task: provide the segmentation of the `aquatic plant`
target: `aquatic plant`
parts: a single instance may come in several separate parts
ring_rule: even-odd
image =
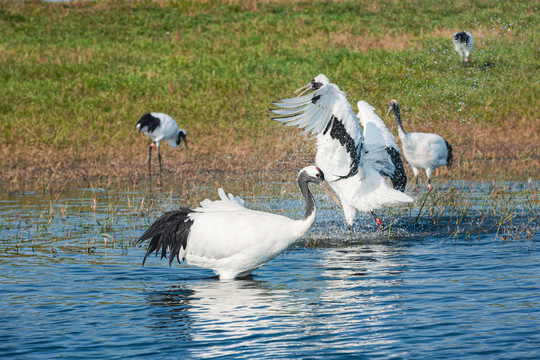
[[[174,209],[181,205],[195,207],[202,198],[216,199],[216,187],[222,187],[246,200],[251,208],[279,213],[295,217],[301,204],[293,185],[284,179],[273,182],[261,181],[261,174],[236,181],[225,176],[212,179],[212,183],[196,187],[183,181],[168,188],[131,188],[124,191],[100,191],[86,190],[54,194],[48,202],[37,196],[26,200],[24,195],[6,195],[7,199],[23,201],[0,210],[0,251],[5,254],[20,256],[37,252],[55,254],[74,252],[101,255],[110,252],[128,253],[140,232],[165,211]],[[449,244],[454,241],[467,241],[474,245],[475,239],[489,235],[495,241],[519,244],[531,243],[540,229],[540,205],[538,199],[538,187],[536,183],[530,184],[481,180],[475,182],[451,180],[447,181],[436,181],[431,192],[419,188],[413,194],[416,198],[416,202],[408,206],[392,207],[378,212],[385,226],[380,232],[373,224],[371,218],[359,216],[352,228],[346,225],[341,212],[322,196],[318,196],[318,216],[312,229],[297,245],[310,247],[345,246],[366,243],[413,241],[427,236],[440,239],[440,243]]]

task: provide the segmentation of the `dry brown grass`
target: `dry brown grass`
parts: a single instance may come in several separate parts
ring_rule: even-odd
[[[457,29],[437,28],[432,31],[424,33],[420,36],[412,34],[396,34],[388,32],[376,34],[355,34],[351,26],[344,25],[344,29],[339,32],[334,31],[332,32],[319,31],[314,33],[310,36],[299,40],[300,44],[304,45],[318,46],[322,49],[327,48],[345,48],[366,53],[373,50],[391,51],[418,50],[422,49],[422,38],[448,39],[449,44]],[[477,43],[487,39],[498,39],[505,38],[509,39],[516,36],[510,30],[500,25],[487,28],[477,28],[472,31]]]
[[[315,141],[306,136],[299,136],[298,130],[284,127],[277,132],[278,141],[272,136],[236,145],[228,144],[224,137],[200,136],[194,132],[190,138],[190,147],[188,152],[182,147],[175,149],[163,144],[162,149],[164,164],[164,182],[168,178],[179,178],[189,181],[206,183],[213,178],[227,176],[233,178],[255,173],[270,180],[283,174],[294,173],[299,169],[314,162]],[[7,160],[0,179],[0,187],[10,191],[29,189],[52,189],[72,184],[83,186],[94,184],[113,186],[138,183],[147,179],[148,139],[142,135],[138,140],[114,151],[106,148],[86,149],[66,149],[62,151],[41,149],[31,153],[20,152],[8,153],[5,147],[0,155]],[[479,125],[473,126],[462,124],[453,127],[451,134],[444,129],[418,128],[414,130],[436,132],[442,135],[454,146],[455,166],[451,169],[441,168],[436,171],[435,178],[473,179],[481,177],[494,176],[499,178],[525,181],[530,177],[537,179],[540,167],[540,125],[538,121],[524,120],[496,126]],[[153,165],[154,175],[158,172],[157,158],[154,150]],[[408,176],[412,178],[410,167],[406,165]]]

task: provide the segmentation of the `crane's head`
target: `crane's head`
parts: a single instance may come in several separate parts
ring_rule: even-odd
[[[186,149],[188,149],[188,145],[186,137],[187,136],[187,132],[183,129],[180,129],[178,132],[176,143],[178,146],[180,143],[182,139],[185,143]]]
[[[399,108],[398,104],[396,100],[392,99],[389,103],[389,107],[387,115],[387,118],[393,110],[397,115],[399,112]]]
[[[320,168],[315,166],[309,166],[304,168],[299,172],[297,180],[298,184],[302,188],[302,184],[313,183],[320,185],[336,203],[341,208],[341,204],[337,195],[325,180],[324,174]]]
[[[311,80],[311,82],[303,86],[295,91],[295,93],[302,92],[297,96],[300,96],[310,90],[316,90],[330,83],[328,78],[323,74],[319,74]]]

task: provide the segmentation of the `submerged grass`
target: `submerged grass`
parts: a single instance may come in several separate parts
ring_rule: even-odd
[[[477,173],[524,180],[537,175],[540,127],[536,116],[538,85],[537,3],[530,1],[493,4],[483,1],[403,2],[389,1],[337,1],[323,2],[286,0],[264,1],[123,1],[52,3],[9,1],[0,1],[0,123],[0,187],[14,190],[58,187],[74,183],[122,184],[138,182],[145,177],[147,140],[135,131],[134,124],[143,113],[154,110],[171,114],[189,134],[190,152],[164,149],[165,166],[170,177],[196,180],[225,172],[238,175],[259,171],[298,169],[313,161],[313,141],[270,120],[267,110],[274,99],[291,96],[293,91],[319,73],[325,73],[347,93],[352,104],[361,99],[372,103],[381,115],[391,97],[401,102],[405,128],[412,130],[438,132],[455,146],[457,178],[471,178]],[[473,31],[476,46],[469,69],[463,69],[450,41],[453,33],[461,28]]]
[[[242,182],[223,177],[214,183],[199,187],[179,186],[168,188],[134,188],[123,191],[107,191],[96,188],[53,195],[44,207],[42,194],[15,194],[1,199],[5,205],[0,214],[0,252],[8,256],[23,256],[37,253],[57,255],[75,253],[102,255],[111,252],[125,254],[134,246],[134,241],[146,227],[165,211],[182,205],[194,208],[204,198],[217,199],[216,187],[222,187],[234,194],[241,194],[250,208],[282,214],[294,218],[300,218],[303,204],[297,189],[290,179],[268,183],[249,178]],[[411,205],[389,208],[378,212],[384,223],[384,229],[379,230],[369,214],[359,215],[352,229],[346,225],[342,214],[318,188],[314,187],[319,211],[315,224],[305,237],[298,242],[297,246],[314,248],[332,246],[350,246],[369,243],[390,243],[412,241],[429,237],[440,239],[441,243],[484,242],[486,237],[498,242],[505,242],[531,248],[540,229],[540,208],[538,183],[529,184],[482,180],[477,182],[455,181],[436,181],[434,190],[427,192],[422,188],[411,189],[416,201]]]

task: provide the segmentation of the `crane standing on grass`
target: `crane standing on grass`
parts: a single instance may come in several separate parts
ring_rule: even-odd
[[[463,67],[467,67],[469,62],[469,55],[474,48],[474,42],[472,34],[464,31],[462,31],[455,34],[453,38],[454,47],[455,51],[459,54],[462,60]]]
[[[164,140],[172,147],[177,147],[183,139],[187,150],[188,147],[186,137],[187,134],[185,130],[179,129],[175,120],[169,115],[162,113],[147,113],[140,118],[135,127],[153,140],[150,145],[149,149],[148,172],[151,177],[151,155],[154,144],[157,148],[160,170],[160,174],[162,171],[162,160],[160,152],[160,142]]]

